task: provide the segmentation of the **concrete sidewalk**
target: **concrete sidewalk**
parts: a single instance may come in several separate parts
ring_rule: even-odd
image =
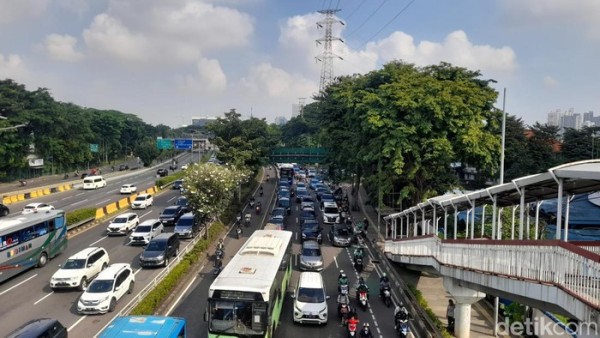
[[[406,284],[414,285],[422,294],[431,309],[436,315],[441,322],[447,324],[446,315],[446,309],[451,296],[444,288],[442,278],[430,276],[428,276],[420,272],[406,269],[397,264],[394,264],[398,273]],[[494,317],[493,308],[483,299],[472,305],[471,312],[471,338],[495,337],[493,334]],[[358,203],[361,209],[361,213],[368,219],[370,225],[368,232],[369,238],[377,238],[382,243],[385,239],[385,223],[381,221],[380,233],[378,233],[377,224],[378,213],[372,206],[364,204],[368,199],[367,193],[361,185],[359,192]],[[360,219],[355,217],[356,221]]]

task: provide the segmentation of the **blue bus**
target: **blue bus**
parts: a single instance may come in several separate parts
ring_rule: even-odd
[[[104,338],[131,337],[149,337],[172,338],[186,338],[186,320],[182,318],[176,317],[150,316],[124,316],[120,317],[116,317],[97,337]]]

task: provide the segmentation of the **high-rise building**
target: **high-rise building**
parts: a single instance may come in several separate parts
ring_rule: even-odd
[[[560,122],[562,114],[559,108],[549,113],[548,114],[547,124],[549,125],[556,126],[560,126]]]
[[[216,117],[193,117],[192,120],[192,126],[196,127],[200,127],[200,128],[204,127],[209,123],[218,121]]]
[[[299,104],[292,104],[292,117],[296,117],[300,115],[301,111],[301,105]]]
[[[282,116],[279,116],[275,118],[275,124],[277,125],[281,125],[279,126],[286,124],[288,122],[287,118]]]

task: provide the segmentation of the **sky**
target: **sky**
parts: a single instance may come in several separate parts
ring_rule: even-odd
[[[333,35],[344,40],[333,42],[333,52],[342,58],[333,61],[333,75],[362,74],[381,68],[387,62],[399,60],[421,66],[444,62],[482,72],[482,79],[495,79],[494,86],[500,93],[496,106],[522,119],[527,124],[546,123],[549,111],[574,109],[575,113],[593,111],[600,115],[598,57],[600,50],[600,1],[592,0],[223,0],[0,0],[0,79],[10,78],[32,90],[46,87],[55,99],[97,109],[112,109],[134,114],[150,124],[164,124],[175,127],[191,123],[191,117],[215,117],[233,108],[245,118],[251,115],[273,122],[277,116],[291,118],[292,106],[304,98],[307,104],[318,91],[322,64],[315,59],[324,49],[315,42],[326,33],[316,23],[324,18],[318,10],[338,8],[337,17],[343,24],[333,24]]]

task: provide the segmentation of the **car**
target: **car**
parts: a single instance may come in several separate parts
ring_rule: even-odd
[[[315,210],[311,210],[303,209],[300,211],[299,220],[300,224],[301,224],[308,220],[316,220],[316,215],[314,211]]]
[[[333,246],[347,247],[351,245],[351,241],[353,233],[352,229],[349,225],[343,224],[333,224],[330,229],[328,236],[329,240]]]
[[[340,214],[339,208],[335,202],[324,202],[323,205],[322,213],[323,217],[323,222],[326,223],[339,223],[341,219]]]
[[[119,300],[126,294],[132,294],[135,282],[135,275],[130,265],[126,263],[118,263],[111,265],[99,274],[96,278],[83,293],[80,297],[77,304],[77,310],[79,314],[102,314],[114,311]]]
[[[291,203],[290,198],[286,197],[280,197],[278,201],[277,206],[285,209],[287,214],[289,215],[291,212]]]
[[[157,175],[161,177],[167,176],[168,174],[168,170],[164,168],[161,168],[157,170]]]
[[[301,205],[300,209],[301,211],[305,210],[310,211],[314,213],[315,213],[315,207],[313,202],[302,202]]]
[[[137,191],[137,187],[133,184],[125,184],[121,186],[120,190],[120,194],[131,194],[136,192]]]
[[[314,240],[321,244],[322,242],[322,235],[321,233],[322,229],[318,221],[313,220],[309,220],[302,223],[301,238],[301,242],[308,240]]]
[[[172,205],[174,206],[169,206],[163,210],[164,211],[160,214],[159,219],[163,224],[168,225],[175,225],[179,219],[184,213],[184,211],[182,207],[177,205]]]
[[[140,220],[137,214],[132,212],[117,215],[108,226],[107,229],[107,236],[116,235],[125,235],[138,226],[140,222]]]
[[[298,189],[302,188],[306,189],[306,184],[303,182],[297,182],[296,185],[296,189]]]
[[[280,219],[283,221],[286,215],[286,211],[284,208],[276,207],[278,208],[274,208],[271,214],[271,218],[274,219]]]
[[[23,207],[22,214],[28,214],[32,213],[43,212],[53,210],[55,210],[55,207],[46,203],[30,203]]]
[[[152,195],[148,194],[139,194],[132,203],[131,206],[132,209],[145,209],[153,205],[153,199]]]
[[[284,220],[279,218],[274,218],[272,217],[268,220],[267,224],[271,224],[275,226],[275,229],[280,230],[285,230],[286,228],[284,222]]]
[[[294,300],[293,311],[293,319],[294,323],[302,323],[325,325],[328,320],[328,309],[327,300],[329,299],[321,273],[317,272],[302,272],[298,280],[297,287],[292,296]]]
[[[5,205],[1,203],[0,204],[0,216],[7,216],[11,213],[10,212],[9,208]]]
[[[174,204],[174,205],[178,205],[182,207],[184,211],[184,213],[190,212],[192,211],[188,201],[187,197],[183,196],[180,196],[176,201]]]
[[[328,202],[333,202],[335,203],[336,201],[335,196],[330,193],[323,193],[325,194],[321,194],[321,203]]]
[[[121,164],[118,169],[120,171],[122,171],[129,170],[129,166],[126,164]]]
[[[90,281],[102,271],[108,267],[109,263],[109,256],[106,250],[101,247],[88,247],[68,258],[64,264],[52,275],[50,282],[50,286],[53,290],[69,288],[77,288],[81,291],[85,291]]]
[[[30,320],[17,329],[10,333],[6,338],[40,337],[49,338],[68,338],[68,333],[67,329],[59,320],[48,318],[40,318],[38,319]]]
[[[316,241],[312,240],[308,240],[303,242],[301,251],[300,256],[300,270],[322,271],[324,267],[324,263],[322,254],[319,245]]]
[[[164,231],[164,227],[160,220],[156,219],[151,219],[143,222],[137,226],[130,236],[130,244],[133,245],[140,245],[138,244],[146,245],[155,237]]]
[[[183,179],[179,179],[179,180],[174,181],[172,185],[172,189],[175,190],[181,190],[183,187]]]
[[[193,213],[189,212],[181,216],[175,225],[174,232],[179,234],[179,238],[192,238],[196,237],[200,230],[200,223],[197,219]]]
[[[302,202],[302,198],[306,196],[309,196],[309,192],[304,188],[297,188],[296,193],[295,199],[297,203],[301,203]]]
[[[178,233],[163,233],[152,239],[139,257],[139,262],[142,267],[151,267],[162,266],[166,267],[172,257],[176,257],[179,253],[180,242]]]
[[[301,202],[302,203],[308,202],[313,203],[314,206],[314,199],[309,195],[305,196],[303,196]]]

